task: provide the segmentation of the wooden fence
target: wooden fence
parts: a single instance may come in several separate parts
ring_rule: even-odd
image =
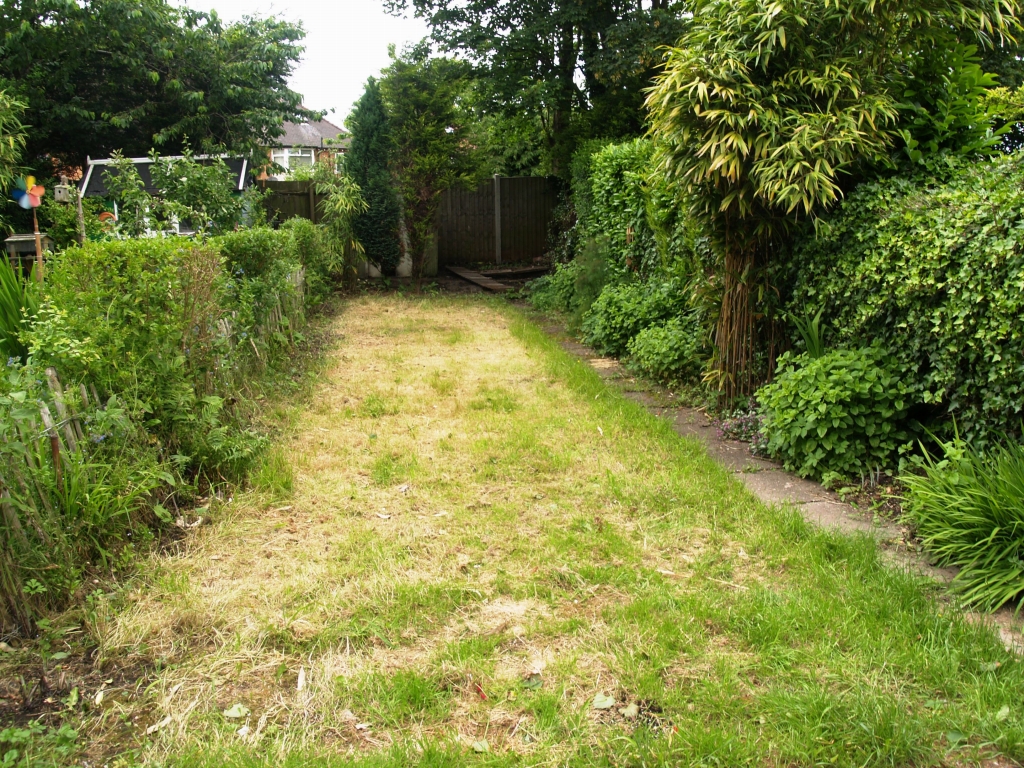
[[[543,177],[496,177],[473,190],[454,188],[443,193],[438,214],[438,260],[440,265],[463,266],[485,264],[513,264],[530,263],[547,253],[549,227],[557,199],[556,180]]]
[[[258,182],[263,190],[269,190],[270,194],[264,202],[270,222],[279,223],[291,218],[305,218],[318,223],[318,207],[326,196],[316,194],[314,182],[310,181],[284,181],[262,180]]]

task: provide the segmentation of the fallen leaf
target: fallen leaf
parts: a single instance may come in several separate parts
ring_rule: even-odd
[[[1009,717],[1010,713],[1010,708],[1007,706],[1003,706],[996,715],[996,720],[999,722],[1003,722]]]
[[[247,724],[239,728],[236,732],[239,737],[243,739],[249,735],[250,729]]]
[[[239,703],[237,703],[223,712],[224,717],[231,719],[237,719],[242,718],[250,714],[250,709]]]
[[[100,689],[94,696],[94,703],[96,706],[100,706],[104,698],[104,690]]]
[[[639,706],[636,702],[629,704],[626,708],[619,709],[619,712],[625,719],[632,720],[637,718],[639,714]]]
[[[306,679],[306,675],[304,667],[300,667],[297,683],[297,690],[300,691],[304,690]]]
[[[543,681],[540,673],[534,672],[529,675],[522,681],[521,686],[526,689],[531,690],[538,690],[543,686]]]
[[[614,698],[601,693],[600,693],[595,696],[593,703],[593,709],[604,710],[611,709],[616,703]]]
[[[489,752],[489,743],[485,740],[477,740],[472,743],[472,748],[475,752],[480,753],[485,753]]]
[[[172,719],[169,715],[162,720],[155,724],[147,728],[146,733],[147,735],[151,735],[170,724]]]
[[[951,731],[946,734],[946,738],[948,742],[952,745],[957,745],[967,740],[967,738],[962,732],[956,731]]]
[[[221,559],[221,556],[219,555],[214,555],[209,558],[212,561],[216,561]]]
[[[657,569],[657,572],[664,575],[670,576],[674,576],[676,574],[672,571],[667,569]]]
[[[69,654],[66,652],[58,652],[49,656],[50,660],[63,660],[68,658]]]

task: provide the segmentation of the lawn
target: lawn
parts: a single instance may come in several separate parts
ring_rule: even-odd
[[[214,523],[195,528],[182,551],[153,557],[132,589],[96,611],[91,625],[102,664],[149,669],[150,686],[109,695],[82,724],[81,737],[96,753],[131,746],[138,764],[205,766],[364,766],[949,765],[996,758],[1024,759],[1024,667],[986,628],[967,622],[927,581],[885,565],[875,542],[814,529],[791,510],[766,508],[692,442],[606,386],[590,368],[564,352],[521,312],[497,301],[447,297],[414,299],[391,295],[354,299],[334,321],[342,336],[309,402],[277,408],[282,434],[253,490],[212,511]]]

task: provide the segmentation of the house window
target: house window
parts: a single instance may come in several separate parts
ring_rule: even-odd
[[[282,166],[289,171],[301,167],[308,167],[313,165],[314,161],[314,149],[292,148],[287,148],[273,149],[271,152],[271,159],[274,164]],[[288,172],[276,174],[273,178],[277,180],[281,180],[286,179]]]

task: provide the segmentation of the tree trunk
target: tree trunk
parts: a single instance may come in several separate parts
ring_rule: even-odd
[[[716,336],[718,359],[717,371],[721,398],[729,405],[738,397],[753,394],[753,370],[755,339],[755,328],[749,281],[751,277],[753,259],[749,247],[741,248],[727,241],[725,261],[725,283]]]

